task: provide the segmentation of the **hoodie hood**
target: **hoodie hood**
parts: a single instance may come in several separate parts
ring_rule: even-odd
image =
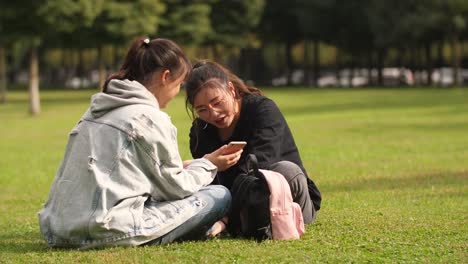
[[[143,104],[153,106],[159,109],[159,105],[157,100],[152,93],[149,92],[143,85],[136,81],[131,81],[127,79],[121,80],[113,79],[108,84],[107,89],[107,93],[100,92],[92,96],[91,101],[90,110],[91,114],[94,118],[98,118],[115,109],[121,107],[134,104]]]

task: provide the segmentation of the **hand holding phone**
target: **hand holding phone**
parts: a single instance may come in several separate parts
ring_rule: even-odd
[[[247,144],[247,142],[243,141],[232,141],[227,145],[226,149],[223,154],[229,154],[234,153],[244,148]]]
[[[241,156],[240,150],[246,146],[247,142],[243,141],[232,141],[228,145],[224,145],[218,149],[211,153],[203,155],[204,157],[214,164],[218,169],[218,171],[222,172],[236,164],[239,160]]]

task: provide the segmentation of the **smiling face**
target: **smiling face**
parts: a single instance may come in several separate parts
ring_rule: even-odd
[[[239,116],[239,110],[240,106],[239,101],[235,99],[235,95],[234,88],[230,82],[229,87],[229,92],[225,89],[211,86],[207,86],[201,89],[194,98],[194,109],[199,118],[206,122],[215,126],[220,129],[228,129],[234,126]]]

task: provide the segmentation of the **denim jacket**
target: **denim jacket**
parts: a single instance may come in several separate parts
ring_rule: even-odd
[[[71,131],[62,163],[54,178],[47,202],[39,213],[40,229],[49,245],[53,247],[71,247],[84,249],[89,248],[120,245],[129,246],[138,245],[157,238],[169,232],[195,215],[205,206],[202,201],[191,195],[212,182],[217,170],[213,164],[204,158],[194,160],[188,167],[184,168],[178,151],[177,132],[168,115],[160,111],[157,100],[146,88],[136,81],[122,80],[112,80],[108,86],[108,92],[93,95],[90,107]]]

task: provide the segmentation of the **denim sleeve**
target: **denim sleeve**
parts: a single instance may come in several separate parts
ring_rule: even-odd
[[[170,121],[169,117],[162,115],[158,117],[157,122],[151,117],[144,114],[136,118],[133,126],[140,149],[145,152],[153,165],[147,176],[154,182],[154,192],[152,196],[170,200],[184,198],[196,192],[201,188],[211,183],[216,174],[217,170],[216,166],[206,159],[200,159],[194,160],[190,166],[184,169],[178,149],[177,136],[177,130]]]

